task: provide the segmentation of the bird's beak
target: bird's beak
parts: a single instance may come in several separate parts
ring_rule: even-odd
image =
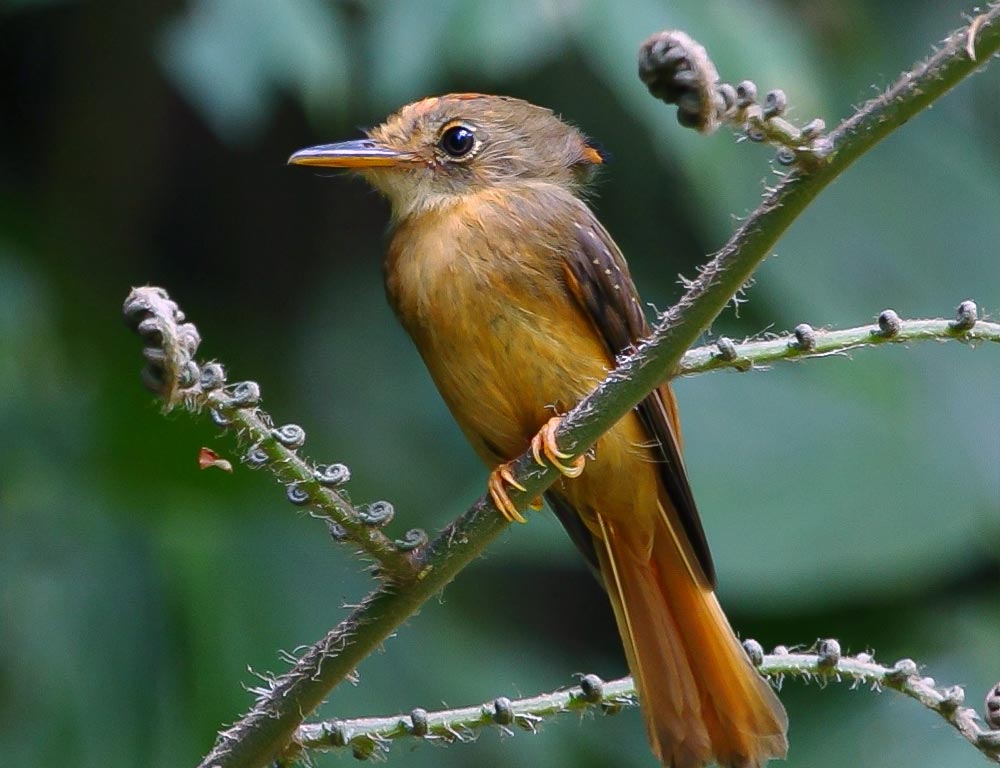
[[[397,166],[407,158],[408,154],[383,145],[371,139],[360,139],[311,147],[300,150],[290,156],[288,164],[341,168],[364,168]]]

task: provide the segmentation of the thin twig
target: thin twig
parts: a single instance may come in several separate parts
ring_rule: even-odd
[[[630,676],[607,682],[594,675],[585,675],[577,686],[519,699],[500,697],[476,706],[430,712],[420,709],[394,716],[330,720],[302,725],[295,733],[295,750],[314,751],[352,750],[356,757],[363,758],[388,751],[394,741],[409,738],[431,741],[462,742],[473,740],[481,730],[494,726],[509,734],[516,728],[535,734],[543,721],[563,713],[588,711],[607,712],[638,705],[637,692]],[[823,640],[815,653],[790,653],[783,649],[753,659],[761,673],[779,687],[785,680],[794,679],[806,682],[847,682],[853,688],[865,686],[877,692],[887,688],[900,692],[938,714],[989,759],[1000,763],[1000,731],[988,728],[974,709],[962,707],[966,691],[960,686],[938,686],[932,678],[920,676],[916,662],[904,658],[890,667],[876,663],[870,655],[842,656],[837,641]]]
[[[971,345],[980,342],[1000,343],[1000,323],[979,321],[969,330],[956,328],[956,320],[932,319],[901,320],[892,313],[893,323],[887,327],[877,325],[835,330],[814,329],[804,324],[797,327],[794,333],[767,339],[736,343],[724,338],[713,344],[695,348],[685,353],[678,367],[678,376],[688,376],[724,368],[732,368],[742,371],[781,360],[806,359],[844,353],[859,348],[886,344],[933,340],[940,341],[957,340]]]
[[[702,46],[681,30],[666,30],[653,35],[639,47],[639,76],[654,97],[677,107],[677,119],[680,124],[710,135],[722,124],[730,125],[753,142],[766,142],[778,148],[777,161],[784,165],[797,164],[807,169],[823,163],[831,146],[822,134],[825,129],[824,120],[814,119],[800,129],[782,117],[788,103],[782,90],[774,90],[766,93],[762,104],[757,99],[758,89],[753,81],[745,80],[735,85],[720,80],[716,67]]]
[[[234,429],[251,447],[244,460],[251,465],[268,466],[282,482],[288,483],[292,498],[311,464],[299,457],[296,446],[305,438],[293,429],[274,430],[269,416],[259,408],[260,393],[251,381],[226,387],[225,376],[218,364],[195,365],[194,356],[201,341],[193,324],[183,322],[183,314],[162,289],[148,287],[134,290],[126,301],[126,313],[151,345],[145,352],[156,364],[146,372],[147,383],[164,396],[167,407],[182,406],[194,412],[209,408],[217,425]],[[463,740],[463,735],[487,725],[516,726],[533,731],[539,719],[565,711],[583,709],[599,703],[605,708],[634,704],[634,690],[629,678],[607,684],[587,675],[581,687],[509,702],[501,697],[488,705],[431,713],[415,710],[408,722],[403,717],[350,719],[300,726],[293,743],[307,750],[349,746],[360,758],[388,748],[389,741],[409,734],[430,739]],[[1000,324],[976,320],[976,306],[967,300],[959,305],[956,320],[902,320],[890,309],[881,313],[876,325],[820,332],[802,324],[790,335],[739,344],[724,340],[688,351],[681,360],[678,375],[691,375],[726,367],[741,369],[779,360],[817,357],[864,346],[922,340],[958,340],[969,344],[981,341],[1000,342]],[[788,664],[798,664],[794,676],[801,677],[811,669],[808,660],[779,653],[784,666],[770,656],[761,669],[766,676],[786,673]],[[335,655],[352,630],[353,616],[322,646],[321,655]],[[323,488],[298,497],[316,507],[324,507]],[[344,511],[354,519],[362,514],[353,507],[342,508],[331,503],[332,509]],[[372,609],[368,602],[355,612],[361,616]],[[979,732],[967,727],[964,732],[980,738]]]
[[[866,151],[957,84],[979,65],[969,60],[965,50],[969,35],[968,27],[948,37],[933,56],[902,76],[885,94],[867,104],[829,135],[831,152],[816,170],[793,169],[744,223],[696,279],[679,303],[664,314],[653,335],[590,395],[568,414],[558,432],[559,446],[579,456],[657,385],[675,372],[683,354],[718,315],[772,249],[776,241],[819,192]],[[215,746],[202,762],[202,768],[261,768],[286,748],[301,722],[370,652],[379,646],[403,620],[448,583],[504,529],[506,524],[485,496],[419,553],[420,577],[403,590],[378,589],[342,623],[308,650],[290,670],[276,679],[241,720],[220,733]],[[514,465],[514,476],[525,492],[511,491],[510,498],[521,510],[559,477],[554,467],[538,467],[528,451]],[[977,60],[987,63],[1000,46],[1000,3],[993,3],[977,25]]]
[[[201,340],[196,327],[187,321],[178,307],[162,288],[140,287],[131,291],[123,306],[123,313],[136,332],[146,341],[144,383],[164,400],[164,411],[180,406],[194,414],[208,408],[217,426],[233,431],[247,449],[244,458],[246,465],[257,468],[268,466],[279,481],[286,486],[288,498],[296,506],[309,508],[314,515],[327,520],[336,538],[348,539],[376,562],[379,576],[395,583],[411,580],[416,572],[410,553],[416,545],[426,541],[426,535],[417,530],[409,531],[403,539],[395,542],[380,530],[392,518],[392,508],[383,501],[374,514],[371,508],[359,509],[336,487],[348,479],[349,474],[343,465],[316,465],[299,455],[298,450],[305,441],[305,431],[296,424],[288,424],[275,428],[271,416],[260,407],[260,387],[252,380],[227,385],[225,370],[219,363],[198,364],[194,358]]]

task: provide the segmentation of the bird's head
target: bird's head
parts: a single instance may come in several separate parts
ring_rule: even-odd
[[[381,125],[367,132],[369,138],[312,147],[295,152],[288,161],[293,164],[351,169],[360,173],[390,200],[396,219],[447,206],[461,197],[488,188],[540,182],[560,185],[575,192],[588,180],[595,166],[603,163],[607,156],[575,128],[563,122],[551,111],[514,98],[476,94],[455,94],[428,98],[403,107]]]

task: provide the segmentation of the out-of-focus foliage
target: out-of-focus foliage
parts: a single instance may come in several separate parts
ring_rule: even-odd
[[[258,138],[278,106],[277,99],[282,92],[293,94],[313,109],[344,102],[348,81],[346,30],[337,7],[309,0],[290,0],[278,4],[264,0],[225,0],[196,3],[164,29],[161,60],[168,74],[222,138],[230,142]]]
[[[482,492],[484,477],[382,299],[379,266],[386,207],[358,182],[283,167],[291,150],[350,136],[408,100],[453,89],[504,92],[551,106],[600,141],[616,158],[595,190],[594,205],[628,256],[646,300],[663,307],[677,296],[676,274],[690,274],[774,180],[768,149],[680,130],[671,112],[649,98],[633,72],[638,41],[658,29],[679,26],[707,45],[724,77],[787,90],[794,119],[835,121],[918,58],[968,9],[956,3],[664,1],[352,2],[12,3],[0,10],[0,637],[0,764],[29,766],[193,765],[211,744],[215,728],[246,709],[251,673],[283,670],[278,653],[316,640],[369,585],[358,563],[290,505],[268,477],[238,467],[234,475],[195,469],[200,445],[228,451],[208,423],[162,416],[138,384],[139,343],[122,328],[117,309],[131,284],[165,285],[203,331],[205,354],[226,360],[234,377],[258,378],[275,417],[306,426],[308,455],[351,465],[355,500],[391,499],[401,527],[440,527]],[[940,680],[966,683],[971,704],[1000,676],[996,653],[1000,616],[1000,364],[995,351],[923,346],[879,350],[745,375],[718,373],[679,382],[689,469],[720,571],[723,598],[738,629],[771,645],[835,636],[855,651],[871,646],[884,660],[913,655]],[[760,272],[745,305],[717,321],[716,330],[738,337],[806,321],[821,326],[863,323],[887,305],[906,316],[942,315],[966,297],[995,314],[1000,306],[1000,74],[994,64],[864,158],[798,221]],[[625,670],[607,602],[548,513],[517,527],[359,669],[359,684],[336,691],[324,711],[345,717],[469,703],[564,685],[579,671],[616,675]],[[856,691],[787,687],[792,766],[979,765],[982,759],[912,702]],[[475,746],[395,748],[390,760],[407,765],[651,766],[636,711],[616,717],[547,724],[537,737],[484,735]]]

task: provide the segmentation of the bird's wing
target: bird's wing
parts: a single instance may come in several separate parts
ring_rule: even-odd
[[[582,202],[575,223],[575,246],[564,255],[564,269],[567,285],[605,344],[612,360],[638,343],[650,330],[622,254],[610,236]],[[681,456],[679,422],[672,390],[665,384],[649,394],[637,407],[637,413],[659,448],[661,479],[708,584],[715,586],[714,566]]]

